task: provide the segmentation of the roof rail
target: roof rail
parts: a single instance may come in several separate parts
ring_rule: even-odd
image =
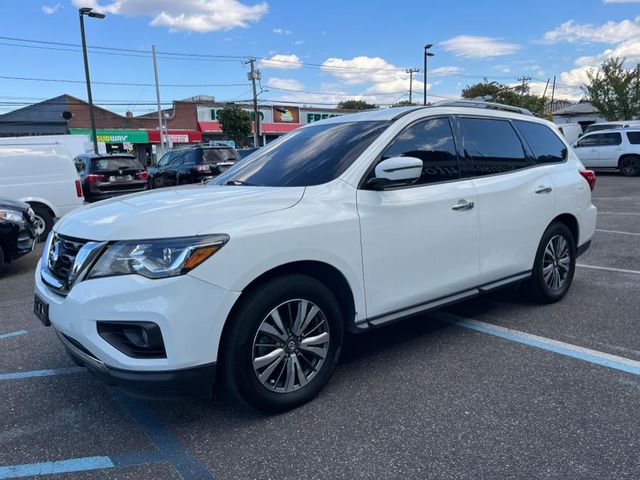
[[[496,103],[472,100],[445,100],[432,105],[435,107],[443,107],[441,106],[454,107],[483,108],[487,109],[512,112],[530,116],[534,116],[528,109]]]

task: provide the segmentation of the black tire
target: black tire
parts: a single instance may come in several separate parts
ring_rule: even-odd
[[[0,244],[0,272],[2,272],[5,263],[5,259],[3,247]]]
[[[273,413],[283,412],[297,407],[313,399],[323,388],[335,369],[341,350],[344,332],[342,312],[338,303],[331,291],[320,281],[306,275],[292,274],[269,280],[246,294],[230,319],[221,344],[220,369],[225,388],[232,398],[258,411]],[[306,353],[313,363],[317,358],[304,350],[302,346],[281,359],[270,380],[264,379],[264,385],[258,377],[258,369],[254,369],[254,353],[265,337],[257,332],[265,320],[271,321],[270,313],[279,308],[282,313],[282,324],[287,325],[286,310],[292,315],[293,305],[302,299],[316,305],[320,310],[314,317],[323,331],[329,334],[324,360],[317,364],[317,370],[309,370],[312,364],[303,359]],[[287,392],[284,384],[288,377],[285,371],[294,357],[300,366],[310,372],[308,383],[304,384],[298,373],[293,374],[295,390]],[[279,346],[269,347],[268,352],[273,348],[285,353],[290,341],[285,339]],[[281,392],[274,391],[281,377],[277,377],[279,368],[286,378],[282,378]],[[273,337],[272,341],[280,342]]]
[[[620,173],[624,176],[640,176],[640,156],[625,156],[619,160],[619,167]]]
[[[33,205],[32,208],[35,214],[36,218],[36,222],[43,225],[43,229],[40,233],[39,237],[39,241],[42,242],[45,240],[55,224],[53,216],[47,207],[39,205]]]
[[[542,236],[536,255],[531,278],[525,284],[525,292],[536,301],[543,303],[552,303],[561,300],[566,294],[571,286],[575,270],[576,252],[576,242],[570,230],[565,224],[557,222],[551,224]],[[566,244],[566,251],[569,259],[565,262],[564,247],[556,255],[552,247],[551,252],[545,253],[552,239],[560,237]],[[560,284],[554,289],[555,278],[559,278]],[[558,272],[559,277],[555,277],[554,270]],[[550,261],[555,254],[555,261]],[[551,277],[548,276],[551,271]]]

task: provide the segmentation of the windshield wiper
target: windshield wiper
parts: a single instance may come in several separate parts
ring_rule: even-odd
[[[240,180],[230,180],[226,182],[225,185],[231,185],[250,186],[258,186],[258,185],[247,182]]]

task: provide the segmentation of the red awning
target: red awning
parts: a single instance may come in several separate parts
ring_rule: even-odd
[[[173,143],[197,143],[202,142],[202,132],[198,131],[186,130],[168,130],[169,140]],[[158,130],[149,130],[147,131],[150,144],[151,143],[160,143],[160,134]]]
[[[261,132],[267,134],[281,134],[289,132],[302,126],[302,124],[294,123],[296,124],[276,123],[262,123],[260,127]],[[222,132],[219,121],[208,121],[206,122],[198,122],[202,133],[220,133]]]

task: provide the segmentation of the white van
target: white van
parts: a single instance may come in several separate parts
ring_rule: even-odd
[[[583,130],[581,125],[577,123],[569,123],[565,124],[558,125],[559,129],[569,144],[574,142],[583,135]]]
[[[65,146],[72,158],[85,153],[93,153],[93,144],[88,135],[70,134],[62,135],[45,135],[31,136],[9,137],[0,137],[0,145],[13,145],[18,144],[39,145],[57,143]]]
[[[35,145],[7,144],[0,144],[0,198],[23,201],[30,204],[35,213],[38,232],[42,239],[46,237],[56,220],[71,211],[83,205],[84,201],[81,184],[72,157],[64,145],[52,143]]]

